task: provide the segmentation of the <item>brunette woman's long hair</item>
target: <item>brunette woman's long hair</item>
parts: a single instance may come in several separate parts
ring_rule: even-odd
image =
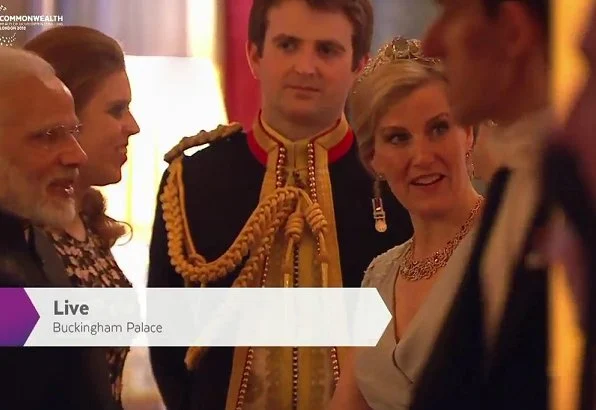
[[[59,26],[43,32],[26,43],[23,48],[35,53],[52,65],[58,77],[70,90],[74,100],[77,116],[81,113],[97,91],[102,82],[109,76],[117,72],[125,70],[125,62],[123,50],[116,40],[95,29],[79,26]],[[106,202],[100,191],[94,188],[90,188],[84,193],[80,211],[81,215],[91,230],[99,236],[104,246],[112,247],[118,239],[127,233],[128,224],[116,220],[106,215]]]

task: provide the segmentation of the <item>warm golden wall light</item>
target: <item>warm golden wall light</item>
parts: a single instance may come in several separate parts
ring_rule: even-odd
[[[147,249],[151,235],[157,193],[161,176],[167,165],[162,156],[183,137],[193,135],[203,129],[213,129],[218,125],[227,122],[216,45],[218,0],[187,0],[187,57],[145,56],[126,56],[127,71],[131,82],[132,98],[131,111],[139,124],[141,132],[130,139],[128,150],[128,163],[124,166],[121,183],[102,188],[108,200],[108,214],[116,219],[128,222],[133,228],[133,240],[123,246],[116,246],[113,250],[129,279],[137,286],[145,286],[148,257]]]
[[[576,410],[578,405],[583,338],[578,325],[578,316],[564,269],[557,265],[553,270],[551,286],[550,326],[551,334],[550,345],[553,362],[551,364],[551,410]],[[552,0],[552,14],[553,66],[552,89],[555,108],[559,121],[565,120],[577,96],[578,92],[585,83],[587,68],[579,47],[591,9],[596,5],[596,0]]]
[[[561,120],[565,118],[574,100],[578,90],[584,83],[586,72],[583,58],[578,47],[584,32],[586,20],[589,16],[594,0],[552,0],[552,18],[553,60],[554,64],[552,86],[553,99],[558,117]]]
[[[215,59],[217,25],[219,13],[217,0],[187,0],[187,35],[189,56]]]

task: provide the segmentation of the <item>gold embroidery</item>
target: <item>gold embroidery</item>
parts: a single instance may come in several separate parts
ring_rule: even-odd
[[[197,135],[193,141],[184,140],[165,156],[170,163],[167,180],[160,198],[168,239],[168,254],[175,269],[184,279],[186,286],[205,286],[234,272],[244,259],[248,258],[233,286],[308,286],[332,285],[341,287],[341,273],[335,228],[332,199],[327,166],[327,147],[317,140],[308,142],[307,166],[302,169],[308,174],[288,173],[285,165],[290,155],[283,146],[276,144],[268,149],[268,163],[276,159],[275,167],[269,166],[264,180],[261,201],[229,249],[216,260],[209,262],[195,250],[184,205],[185,197],[183,178],[182,152],[191,146],[212,141],[237,128],[227,128]],[[325,376],[331,370],[333,388],[339,377],[339,361],[337,348],[310,349],[286,348],[286,353],[278,349],[266,349],[265,363],[270,363],[272,372],[266,372],[265,377],[255,374],[255,347],[236,347],[228,392],[227,409],[242,409],[246,403],[255,403],[264,390],[277,389],[279,395],[266,393],[267,399],[272,398],[271,405],[280,407],[288,397],[294,408],[298,408],[298,396],[306,398],[300,408],[310,408],[321,405],[329,394],[328,380]],[[286,355],[292,364],[287,396],[283,396],[285,379],[276,373],[281,368],[277,355]],[[188,369],[196,366],[205,347],[189,347],[185,361]],[[282,276],[268,277],[270,258],[275,249],[275,269],[281,268]],[[343,138],[347,131],[347,124],[344,118],[332,133]],[[312,250],[306,253],[305,243],[314,239]],[[318,201],[320,194],[324,195],[324,211]],[[280,386],[271,387],[269,380],[279,380]],[[289,186],[288,179],[299,181],[298,186]],[[320,272],[315,282],[310,272]],[[312,380],[308,375],[312,373],[318,380]],[[301,278],[302,271],[310,273]]]
[[[326,220],[327,232],[322,241],[317,241],[317,236],[305,235],[297,220],[286,225],[286,231],[293,236],[293,241],[278,235],[267,259],[271,263],[273,275],[262,281],[261,286],[321,286],[324,282],[334,286],[342,286],[341,271],[339,264],[339,250],[334,248],[337,243],[333,210],[333,202],[327,162],[327,150],[338,143],[348,132],[347,122],[341,121],[338,127],[323,137],[309,141],[285,142],[289,149],[284,146],[284,138],[265,126],[259,129],[260,123],[255,128],[255,137],[259,145],[268,153],[267,168],[261,193],[261,199],[267,198],[277,187],[299,184],[307,189],[307,194],[315,203],[319,203],[323,212],[321,221]],[[227,410],[280,408],[307,409],[323,407],[332,393],[339,375],[338,348],[300,348],[282,347],[278,348],[236,348],[227,404]],[[312,262],[316,255],[322,260],[321,250],[326,250],[329,268],[322,270],[322,263]],[[261,398],[256,395],[264,379],[266,388]],[[253,355],[250,363],[245,363],[247,351]],[[328,278],[323,281],[323,270],[328,272]]]

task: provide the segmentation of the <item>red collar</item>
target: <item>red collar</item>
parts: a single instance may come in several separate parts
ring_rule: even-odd
[[[344,137],[335,145],[328,149],[328,162],[330,164],[344,157],[350,150],[354,141],[354,135],[352,130],[349,127]],[[268,155],[266,150],[258,143],[253,129],[247,132],[247,141],[250,151],[261,164],[265,166],[267,165],[267,161]],[[274,137],[268,134],[272,139],[277,141]],[[319,136],[313,138],[313,140],[319,137]]]

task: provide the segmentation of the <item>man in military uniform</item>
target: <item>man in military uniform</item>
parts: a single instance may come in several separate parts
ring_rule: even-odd
[[[370,47],[373,17],[370,0],[255,0],[250,15],[247,54],[250,66],[261,87],[262,106],[251,130],[244,130],[238,125],[225,126],[184,140],[165,156],[170,165],[162,180],[150,250],[149,287],[211,286],[282,287],[359,287],[365,270],[373,257],[411,237],[412,229],[408,214],[391,195],[373,193],[373,181],[359,161],[355,140],[343,113],[346,99],[353,82],[364,65]],[[225,348],[151,348],[151,359],[156,380],[168,409],[302,409],[323,409],[331,397],[340,373],[344,352],[343,348],[281,348],[247,347]],[[184,149],[209,142],[208,147],[188,157],[183,155]]]

